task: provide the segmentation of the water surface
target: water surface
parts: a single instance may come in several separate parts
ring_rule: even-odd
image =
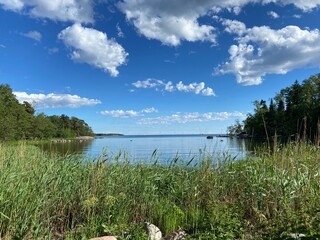
[[[126,136],[118,136],[97,138],[91,141],[64,143],[55,143],[45,144],[41,146],[44,150],[65,154],[82,153],[89,157],[96,158],[103,154],[106,156],[113,157],[122,152],[122,156],[125,153],[128,158],[133,161],[155,161],[155,159],[161,162],[166,163],[177,157],[183,161],[187,161],[194,157],[195,158],[200,158],[204,156],[209,156],[215,159],[228,157],[232,159],[241,159],[245,157],[247,153],[245,140],[234,138],[230,138],[215,136],[211,139],[207,139],[205,135],[130,135]]]

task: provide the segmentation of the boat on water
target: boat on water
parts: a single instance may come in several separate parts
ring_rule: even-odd
[[[213,136],[208,136],[205,138],[209,139],[213,139]]]

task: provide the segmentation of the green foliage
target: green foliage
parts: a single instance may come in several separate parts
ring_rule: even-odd
[[[238,119],[237,121],[236,119],[236,123],[234,125],[230,126],[228,126],[227,130],[228,134],[232,135],[236,135],[241,134],[244,130],[243,131],[243,126]]]
[[[25,111],[23,106],[19,104],[19,103],[13,94],[11,88],[7,85],[0,85],[0,139],[6,140],[15,139],[19,137],[24,134],[24,127],[19,124],[23,123],[26,119],[27,115]]]
[[[130,164],[125,153],[112,157],[105,154],[92,161],[80,155],[68,156],[63,157],[45,154],[35,147],[22,143],[18,145],[0,144],[0,239],[83,239],[110,234],[119,236],[119,239],[147,239],[143,226],[144,221],[153,222],[166,235],[179,229],[185,230],[189,239],[278,239],[291,233],[302,233],[311,239],[319,238],[320,211],[319,207],[320,195],[320,150],[316,147],[303,144],[275,148],[273,152],[260,150],[254,158],[235,162],[221,159],[219,166],[215,164],[216,160],[204,156],[196,168],[184,165],[162,166],[155,164],[138,163]]]
[[[56,116],[49,116],[49,117],[42,113],[35,115],[35,110],[30,103],[26,102],[20,104],[13,93],[9,85],[0,85],[0,140],[6,140],[36,139],[59,138],[72,138],[78,136],[92,136],[93,134],[92,129],[82,120],[75,117],[70,118],[66,115]]]
[[[285,137],[289,137],[293,136],[307,139],[317,140],[319,132],[320,104],[320,74],[313,76],[306,80],[304,80],[301,85],[297,81],[291,86],[281,90],[275,97],[270,100],[269,108],[264,100],[254,102],[255,107],[254,114],[249,114],[244,122],[245,131],[249,134],[256,137],[267,137],[273,136],[276,134]]]

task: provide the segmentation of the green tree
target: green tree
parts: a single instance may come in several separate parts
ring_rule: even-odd
[[[26,102],[20,104],[13,93],[9,85],[0,85],[0,140],[10,140],[29,139],[38,138],[42,139],[47,138],[70,138],[83,135],[93,135],[92,130],[85,121],[82,120],[75,117],[70,118],[66,115],[56,116],[47,116],[43,113],[35,115],[35,110],[30,103]]]
[[[241,124],[239,120],[236,120],[236,123],[234,125],[230,126],[227,128],[228,134],[232,135],[236,135],[240,134],[244,131],[243,124]]]
[[[271,98],[269,108],[264,100],[254,102],[255,109],[254,110],[254,114],[249,114],[244,122],[245,124],[244,128],[246,132],[257,137],[266,136],[267,133],[270,136],[276,133],[282,136],[290,137],[294,136],[307,137],[310,139],[314,139],[318,136],[320,112],[320,74],[312,76],[308,79],[303,81],[301,85],[297,80],[290,86],[280,90],[280,91],[272,100]]]
[[[20,106],[18,101],[15,97],[9,85],[0,85],[0,138],[4,140],[12,140],[16,138],[17,132],[18,131],[17,126],[18,126],[17,121]]]
[[[40,113],[35,117],[34,126],[34,137],[36,138],[43,139],[50,138],[54,137],[54,132],[55,134],[56,129],[54,125],[50,120],[44,113]]]

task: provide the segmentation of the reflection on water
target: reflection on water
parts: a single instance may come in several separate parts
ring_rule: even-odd
[[[81,154],[85,152],[87,148],[89,150],[93,142],[93,140],[89,140],[87,141],[74,141],[62,143],[56,143],[52,142],[48,143],[41,143],[36,145],[46,152],[54,153],[63,154],[61,155],[74,154]]]
[[[232,159],[243,159],[248,154],[246,141],[242,139],[218,137],[216,136],[212,139],[208,139],[203,135],[173,135],[169,136],[163,135],[158,136],[119,136],[113,137],[97,138],[91,141],[60,143],[53,143],[41,144],[40,146],[44,151],[55,152],[65,154],[83,153],[89,157],[95,158],[101,155],[103,152],[112,157],[116,155],[120,152],[125,152],[130,160],[137,161],[155,159],[155,149],[156,151],[156,159],[162,163],[170,161],[177,156],[181,159],[187,160],[196,157],[210,156],[217,159],[225,158],[227,156]]]

